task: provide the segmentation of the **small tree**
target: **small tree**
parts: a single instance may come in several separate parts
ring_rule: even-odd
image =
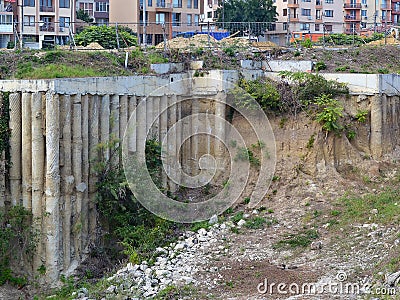
[[[117,40],[116,26],[109,26],[103,25],[101,26],[90,26],[86,28],[81,32],[75,36],[75,42],[80,45],[86,46],[92,42],[96,42],[100,44],[104,48],[109,49],[113,49],[118,47]],[[119,42],[122,47],[128,47],[137,45],[137,40],[130,29],[118,26],[118,34]]]
[[[89,14],[82,9],[80,9],[76,12],[76,16],[78,20],[79,19],[87,23],[91,23],[93,22],[93,18],[89,16]]]

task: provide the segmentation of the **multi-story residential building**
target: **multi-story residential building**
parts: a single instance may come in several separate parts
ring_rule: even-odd
[[[109,23],[109,0],[78,0],[76,5],[77,9],[78,10],[82,10],[88,14],[92,19],[93,17],[93,22],[100,25]]]
[[[278,20],[275,27],[272,27],[267,33],[268,39],[281,45],[292,39],[300,39],[306,36],[314,40],[318,40],[323,34],[332,33],[341,33],[343,30],[343,0],[277,0],[275,3],[278,14]]]
[[[48,45],[65,45],[69,40],[69,33],[71,25],[75,20],[75,1],[71,0],[18,0],[18,2],[13,4],[14,17],[17,23],[16,29],[19,41],[22,40],[25,47],[36,48],[41,48]]]
[[[216,21],[217,21],[218,17],[217,12],[218,6],[219,8],[218,0],[202,0],[200,4],[201,4],[200,11],[201,12],[200,17],[202,22],[207,23],[212,23]]]
[[[5,2],[4,0],[0,0],[0,48],[4,48],[7,47],[8,43],[13,40],[13,23],[14,19],[13,10],[13,6],[11,2]]]
[[[116,23],[130,27],[138,34],[139,40],[142,44],[145,35],[146,37],[146,44],[158,44],[164,40],[164,36],[169,39],[176,36],[178,33],[199,30],[200,14],[200,0],[114,0],[110,2],[110,23]],[[143,13],[145,12],[146,23],[144,27]]]
[[[392,20],[393,24],[399,26],[400,24],[400,0],[392,0]]]

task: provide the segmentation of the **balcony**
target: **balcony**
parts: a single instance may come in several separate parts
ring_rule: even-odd
[[[395,7],[392,11],[392,14],[396,14],[396,15],[400,14],[400,8],[399,7]]]
[[[298,0],[289,0],[287,4],[287,7],[292,8],[297,8],[299,7],[299,3]]]
[[[163,1],[158,1],[156,4],[155,10],[158,11],[164,11],[171,12],[172,10],[172,4],[170,3],[166,3]]]
[[[297,14],[293,14],[295,15],[291,15],[289,19],[290,19],[291,22],[299,22],[299,15]]]
[[[388,3],[384,3],[382,4],[381,5],[381,10],[391,10],[392,9],[390,4]]]
[[[357,15],[346,15],[344,19],[345,19],[345,22],[360,22],[361,20],[361,16]]]
[[[386,18],[381,18],[381,20],[380,20],[382,24],[387,23],[392,23],[392,20],[388,17]]]
[[[344,9],[348,9],[352,10],[357,9],[361,9],[361,3],[345,3],[344,5]]]
[[[345,31],[346,34],[356,34],[358,33],[356,32],[360,30],[356,28],[346,28]]]
[[[47,32],[54,32],[54,26],[49,24],[45,24],[45,25],[39,27],[40,29],[40,31]]]
[[[55,10],[54,11],[54,6],[40,6],[40,12],[54,12]]]

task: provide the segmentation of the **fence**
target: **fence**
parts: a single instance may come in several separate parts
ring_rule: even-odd
[[[103,24],[94,23],[91,25],[118,26],[129,28],[138,38],[139,45],[157,45],[164,42],[168,48],[168,41],[176,37],[190,37],[197,34],[207,34],[218,40],[229,36],[246,38],[250,41],[270,41],[280,46],[286,46],[296,40],[304,40],[308,38],[314,42],[323,41],[328,41],[331,33],[343,33],[355,36],[369,36],[375,33],[389,33],[392,25],[387,21],[381,22],[362,20],[356,20],[349,16],[345,22],[325,22],[321,19],[301,22],[300,18],[298,22],[194,22],[190,19],[185,22],[179,18],[171,22],[150,22]],[[15,24],[14,29],[15,41],[21,39],[29,43],[38,43],[38,48],[46,44],[59,45],[65,45],[70,43],[74,34],[78,33],[91,24],[80,22],[42,22],[24,22],[21,26]],[[115,30],[115,36],[121,49],[129,46],[118,35],[118,30]],[[214,47],[210,40],[207,47]]]

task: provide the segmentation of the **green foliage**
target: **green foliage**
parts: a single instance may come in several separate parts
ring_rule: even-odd
[[[290,248],[305,247],[309,246],[312,242],[314,240],[318,238],[319,236],[318,232],[314,229],[310,229],[293,234],[287,234],[284,239],[277,242],[274,246],[275,249],[284,248]]]
[[[10,141],[11,131],[9,127],[10,114],[8,113],[10,112],[9,105],[9,93],[2,93],[3,99],[3,100],[0,107],[0,153],[1,153],[5,152],[6,156],[7,165],[9,165],[10,159],[9,148],[10,150]]]
[[[27,63],[25,64],[18,65],[18,69],[15,77],[19,79],[39,79],[62,78],[89,77],[105,76],[106,75],[102,73],[81,65],[69,66],[61,64],[50,64],[33,68],[31,63]]]
[[[245,161],[249,161],[251,166],[257,167],[260,166],[260,160],[256,157],[255,157],[253,152],[247,148],[245,147],[239,147],[237,153],[235,157],[235,160]]]
[[[235,50],[231,47],[226,47],[228,48],[224,48],[223,51],[224,53],[231,57],[234,57],[235,55]]]
[[[238,222],[242,219],[243,219],[243,213],[242,211],[237,213],[231,218],[231,219],[233,223],[237,223]]]
[[[312,135],[311,135],[307,143],[306,147],[307,149],[311,149],[314,145],[315,139],[315,134],[314,134]]]
[[[340,224],[357,223],[361,224],[366,222],[370,223],[372,222],[382,224],[394,224],[398,225],[400,222],[400,207],[397,202],[400,198],[400,189],[387,189],[378,194],[370,194],[363,196],[354,195],[341,198],[338,202],[341,208],[340,210]],[[370,213],[372,209],[376,209],[378,213],[374,214]]]
[[[384,38],[384,34],[379,33],[375,33],[370,37],[364,37],[356,35],[338,34],[334,33],[336,34],[330,34],[329,37],[325,37],[325,44],[336,45],[353,45],[360,46],[367,43]],[[320,38],[319,42],[323,42],[323,38]]]
[[[93,18],[89,16],[89,14],[82,9],[79,9],[76,13],[76,18],[81,20],[87,23],[91,23],[93,22]]]
[[[324,63],[326,62],[320,61],[316,63],[315,66],[315,70],[317,71],[326,70],[327,68],[326,64]]]
[[[313,44],[311,40],[312,39],[307,38],[303,41],[301,41],[301,46],[305,48],[312,48]]]
[[[254,217],[246,221],[247,222],[243,225],[247,228],[254,229],[260,229],[264,227],[267,222],[265,218],[256,216],[258,217]]]
[[[32,214],[23,207],[21,206],[14,206],[9,208],[2,208],[0,211],[0,285],[8,282],[22,287],[26,282],[26,278],[15,277],[10,267],[10,262],[13,260],[20,259],[21,255],[28,257],[32,257],[37,244],[37,240],[38,234],[31,228]]]
[[[303,72],[296,72],[284,71],[279,73],[281,76],[290,80],[291,82],[291,86],[295,98],[302,103],[307,106],[311,102],[313,102],[315,98],[319,97],[323,94],[330,95],[333,97],[349,93],[348,87],[344,84],[333,80],[327,80],[322,76],[318,74],[307,73]]]
[[[109,143],[105,144],[99,144],[97,148],[99,158],[95,163],[94,171],[96,172],[99,178],[97,185],[97,207],[105,226],[109,228],[112,237],[116,238],[119,244],[123,246],[123,253],[129,256],[132,262],[136,263],[143,259],[151,260],[155,254],[156,248],[174,240],[177,227],[177,224],[160,218],[151,213],[146,209],[135,199],[130,190],[126,181],[122,167],[119,163],[119,158],[121,154],[120,141],[116,139],[111,138]],[[155,183],[159,184],[160,176],[161,156],[161,148],[159,143],[155,139],[146,140],[146,147],[145,151],[147,168]],[[108,161],[106,158],[106,153],[110,153]]]
[[[200,221],[202,222],[197,222],[192,224],[190,229],[195,232],[196,232],[200,229],[202,228],[207,229],[211,226],[208,221]]]
[[[343,115],[343,108],[339,101],[332,98],[328,95],[323,94],[319,97],[315,98],[315,103],[318,107],[319,111],[316,115],[316,120],[322,124],[323,129],[328,132],[333,131],[340,131],[344,127],[339,124],[339,120]]]
[[[260,22],[250,29],[252,35],[263,35],[268,28],[268,23],[276,21],[276,18],[278,14],[272,0],[225,0],[219,2],[219,7],[217,10],[218,22],[227,22],[223,24],[225,29],[229,29],[233,32],[237,30],[234,24],[230,24],[229,22]]]
[[[358,110],[355,116],[355,118],[357,121],[361,123],[365,123],[369,114],[370,113],[366,110]]]
[[[254,99],[258,102],[262,109],[267,110],[279,110],[281,106],[279,93],[274,83],[266,79],[258,79],[250,81],[244,79],[239,80],[239,88],[234,89],[231,93],[234,97],[234,103],[239,107],[249,109],[253,109],[255,108],[253,104]],[[247,93],[249,94],[244,93],[242,89]]]
[[[100,26],[91,26],[87,27],[81,32],[75,35],[75,42],[80,45],[86,46],[92,42],[96,42],[100,44],[103,48],[108,49],[114,49],[118,47],[117,43],[116,26],[111,26],[104,25]],[[137,45],[137,40],[135,36],[131,33],[132,31],[123,27],[117,26],[118,34],[121,47],[129,47]]]
[[[386,68],[380,68],[376,71],[381,74],[387,74],[391,72]]]
[[[161,53],[157,52],[153,52],[148,54],[148,59],[150,64],[165,63],[169,62],[168,61],[168,58],[165,58]]]

